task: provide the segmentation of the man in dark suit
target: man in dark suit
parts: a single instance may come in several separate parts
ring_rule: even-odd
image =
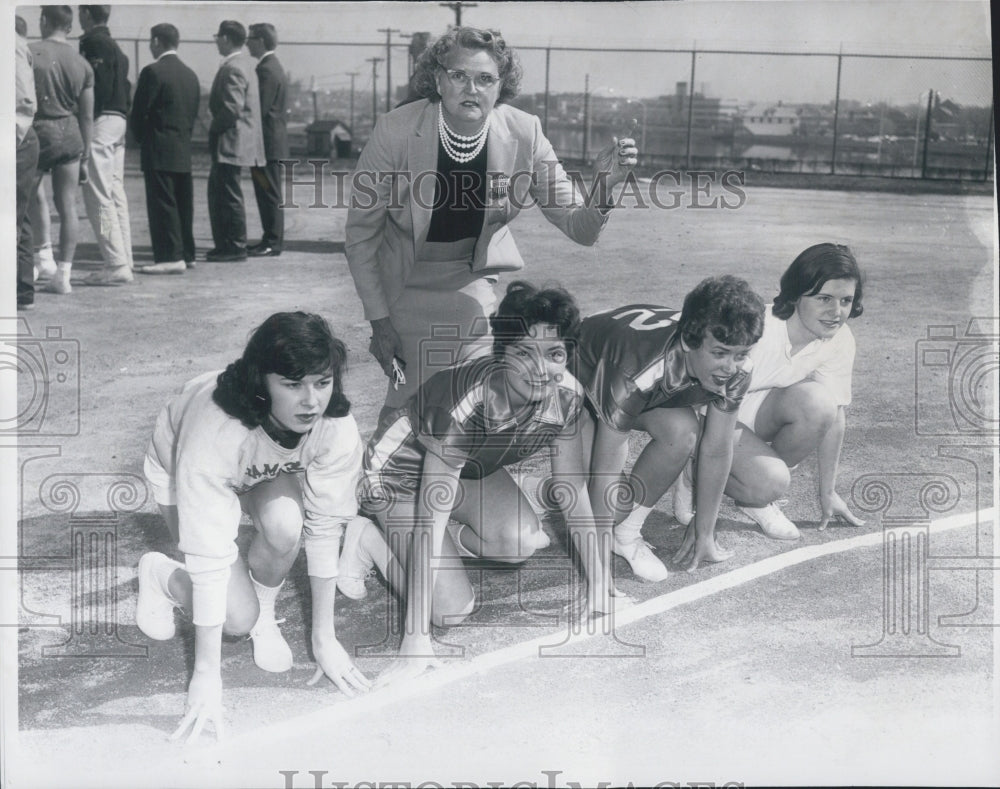
[[[151,27],[150,50],[156,60],[144,68],[140,74],[129,119],[129,127],[133,135],[141,144],[141,165],[144,175],[147,211],[154,258],[153,265],[136,264],[136,271],[151,274],[179,274],[195,266],[195,246],[193,234],[193,188],[191,158],[191,134],[196,119],[200,97],[200,84],[195,72],[180,60],[176,51],[179,41],[178,29],[171,24],[163,23]]]
[[[260,89],[261,122],[266,160],[266,167],[252,167],[251,173],[262,226],[262,241],[247,250],[251,256],[279,256],[282,250],[284,225],[281,192],[281,160],[289,157],[286,126],[287,76],[276,55],[277,37],[274,26],[268,23],[250,24],[247,46],[251,55],[259,60],[256,69]]]
[[[246,219],[240,179],[242,166],[263,166],[266,162],[260,123],[260,97],[257,77],[252,59],[242,49],[247,37],[244,26],[235,20],[222,21],[214,40],[223,59],[212,85],[208,104],[212,117],[209,133],[209,145],[212,161],[208,184],[208,199],[210,220],[215,248],[206,255],[206,261],[232,262],[246,260]]]

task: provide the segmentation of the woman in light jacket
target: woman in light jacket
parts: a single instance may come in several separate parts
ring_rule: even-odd
[[[506,104],[517,94],[522,73],[517,57],[498,32],[458,26],[441,36],[420,58],[411,84],[422,99],[401,106],[380,118],[357,164],[346,228],[346,256],[373,335],[370,349],[390,380],[383,414],[403,404],[433,372],[463,359],[490,353],[488,316],[495,308],[494,286],[500,272],[519,270],[524,264],[507,226],[521,208],[537,202],[547,219],[577,243],[591,246],[599,237],[612,206],[611,189],[625,180],[638,155],[632,138],[617,139],[596,158],[590,197],[580,194],[559,163],[537,117]]]

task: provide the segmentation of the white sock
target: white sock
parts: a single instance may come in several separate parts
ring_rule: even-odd
[[[72,262],[57,262],[57,276],[64,277],[68,282],[71,272]]]
[[[641,537],[641,529],[645,520],[653,508],[640,505],[635,507],[627,517],[619,524],[614,529],[615,538],[621,543],[625,544],[633,542]]]
[[[278,594],[284,583],[283,581],[274,587],[269,587],[259,583],[253,576],[252,571],[248,573],[259,602],[259,614],[258,621],[266,621],[275,619],[275,604]]]

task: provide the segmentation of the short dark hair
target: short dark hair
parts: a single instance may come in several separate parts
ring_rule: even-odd
[[[176,49],[179,44],[179,31],[175,26],[169,23],[161,23],[154,25],[151,29],[151,38],[156,38],[169,49]]]
[[[437,70],[448,68],[451,52],[457,48],[486,51],[497,64],[501,84],[497,103],[507,102],[518,95],[522,76],[522,69],[515,51],[508,47],[499,31],[465,27],[453,27],[441,36],[421,54],[416,63],[411,85],[413,92],[434,102],[439,101],[441,97],[437,90],[435,78]]]
[[[329,373],[333,379],[333,393],[323,416],[340,417],[348,415],[350,404],[343,392],[342,380],[347,354],[345,344],[335,337],[326,321],[319,315],[302,312],[286,312],[271,315],[252,333],[241,358],[230,364],[218,377],[212,400],[227,414],[238,419],[247,427],[252,429],[264,423],[270,413],[271,403],[266,386],[265,375],[273,373],[295,380],[311,375]]]
[[[233,20],[225,20],[220,23],[217,36],[224,36],[237,47],[242,47],[246,40],[246,31],[244,27],[240,22]]]
[[[72,29],[73,15],[73,9],[68,5],[43,5],[41,8],[41,15],[46,21],[50,27],[67,32]]]
[[[249,37],[260,38],[264,44],[266,50],[270,51],[275,49],[278,43],[278,39],[275,27],[269,23],[256,23],[249,26]]]
[[[763,301],[750,287],[746,281],[730,275],[703,279],[685,298],[678,326],[679,334],[689,348],[698,348],[710,333],[720,343],[731,346],[747,346],[755,344],[760,338],[763,331],[765,308]]]
[[[829,280],[843,279],[855,281],[855,291],[850,318],[859,317],[863,312],[863,275],[852,252],[847,246],[830,243],[821,243],[812,246],[800,253],[780,278],[780,290],[772,306],[772,314],[785,321],[794,314],[796,304],[800,297],[816,295]]]
[[[555,325],[559,338],[565,340],[569,349],[578,335],[580,323],[580,313],[573,297],[564,289],[556,287],[540,289],[525,281],[519,280],[508,284],[505,296],[489,320],[494,339],[493,346],[494,355],[498,357],[504,353],[505,348],[526,336],[531,326],[542,323]]]
[[[111,5],[80,5],[78,9],[87,11],[92,21],[98,25],[102,25],[106,23],[110,17],[111,9]]]
[[[19,15],[15,15],[15,31],[18,36],[26,37],[28,33],[28,28],[25,19]]]

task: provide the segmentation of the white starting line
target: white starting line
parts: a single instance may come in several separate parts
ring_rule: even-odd
[[[202,735],[202,742],[185,749],[185,763],[196,765],[203,760],[216,766],[226,757],[237,759],[256,748],[271,748],[282,739],[302,736],[305,732],[329,730],[329,726],[444,687],[455,682],[505,665],[536,656],[543,647],[553,648],[553,631],[541,636],[475,657],[467,661],[450,663],[426,673],[407,683],[384,688],[353,699],[347,699],[323,709],[228,738],[219,744],[205,744],[211,733]],[[791,550],[637,604],[614,614],[614,627],[625,626],[805,562],[854,549],[880,545],[883,540],[883,528],[859,536]],[[992,507],[978,512],[964,513],[932,521],[928,530],[933,535],[976,524],[981,521],[995,521],[996,513]],[[564,642],[559,644],[560,649],[606,634],[597,621],[598,627],[567,634]],[[991,563],[995,566],[998,560],[994,557]]]

